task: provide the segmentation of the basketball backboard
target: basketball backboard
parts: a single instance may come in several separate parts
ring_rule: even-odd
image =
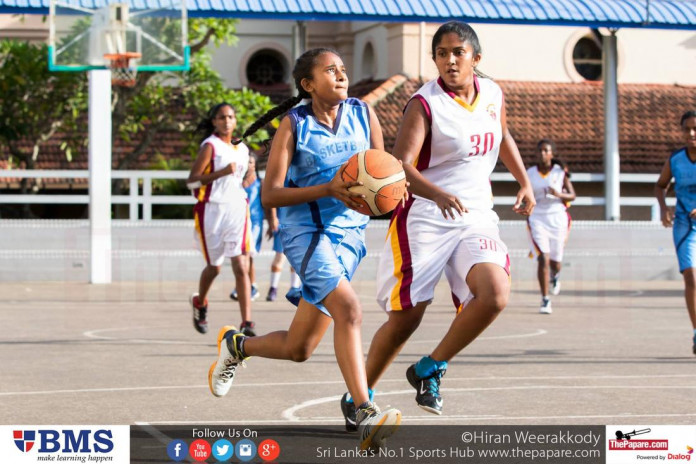
[[[189,69],[189,49],[187,43],[187,13],[185,0],[159,0],[155,2],[136,0],[50,0],[49,21],[49,69],[53,71],[82,71],[94,69],[108,69],[112,56],[127,54],[132,58],[130,65],[140,71],[180,71]]]

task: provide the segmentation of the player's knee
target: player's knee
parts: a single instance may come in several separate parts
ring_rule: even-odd
[[[218,276],[220,274],[221,270],[221,266],[208,265],[206,271],[210,274],[214,276]]]
[[[292,347],[290,353],[290,359],[294,362],[300,363],[307,361],[311,357],[313,350],[311,346],[307,345],[297,345],[299,346]]]
[[[482,296],[478,297],[491,313],[498,314],[507,306],[509,297],[509,286],[498,284],[500,285],[493,284],[489,291],[485,292]]]
[[[360,304],[357,300],[345,301],[338,310],[333,314],[334,322],[343,326],[349,326],[353,327],[362,325],[362,310]]]

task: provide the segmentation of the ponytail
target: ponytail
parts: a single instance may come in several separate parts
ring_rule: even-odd
[[[300,94],[294,97],[290,97],[277,106],[267,112],[246,129],[240,138],[233,141],[234,145],[241,143],[243,139],[252,135],[267,124],[269,122],[278,116],[283,114],[296,105],[305,98],[300,91]]]

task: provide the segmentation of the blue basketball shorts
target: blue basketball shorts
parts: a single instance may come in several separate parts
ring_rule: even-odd
[[[280,233],[281,232],[277,231],[273,234],[273,251],[277,253],[282,253],[283,251],[282,241],[280,237]]]
[[[673,227],[673,237],[677,256],[679,264],[679,269],[682,273],[687,269],[696,266],[696,223],[690,218],[685,218],[675,217]]]
[[[364,227],[354,228],[339,228],[328,226],[323,229],[306,226],[280,226],[280,235],[284,252],[288,260],[300,277],[302,282],[302,298],[329,316],[331,316],[322,302],[331,292],[337,288],[342,279],[351,280],[360,262],[367,253]]]

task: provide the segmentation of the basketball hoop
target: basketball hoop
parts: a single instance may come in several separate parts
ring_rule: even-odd
[[[111,81],[113,85],[130,88],[135,86],[137,74],[137,67],[130,64],[130,60],[136,60],[141,58],[141,54],[134,52],[126,52],[124,53],[105,54],[104,58],[110,61],[109,67],[111,71],[112,75]]]

